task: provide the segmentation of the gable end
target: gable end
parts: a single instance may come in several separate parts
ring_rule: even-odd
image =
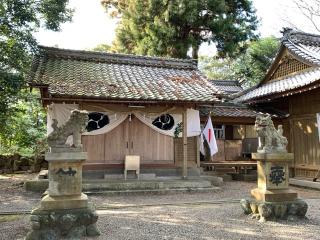
[[[285,55],[281,60],[279,64],[275,70],[272,74],[270,78],[270,81],[273,81],[286,76],[294,73],[299,72],[306,69],[312,67],[296,59],[289,55]]]

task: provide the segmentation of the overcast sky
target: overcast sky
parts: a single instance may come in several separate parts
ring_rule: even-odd
[[[70,0],[69,6],[75,10],[72,22],[63,24],[60,32],[41,30],[37,33],[35,35],[39,43],[46,46],[56,46],[61,48],[74,49],[90,49],[101,43],[105,43],[110,44],[115,37],[115,31],[117,23],[117,20],[110,18],[106,13],[100,3],[100,0]],[[253,0],[254,5],[257,10],[257,14],[261,21],[261,25],[259,29],[262,37],[272,35],[281,36],[280,31],[284,26],[289,26],[289,21],[299,28],[307,32],[313,32],[314,30],[311,25],[296,7],[293,0]],[[202,46],[200,50],[200,54],[205,54],[210,55],[214,53],[214,48],[206,46]]]

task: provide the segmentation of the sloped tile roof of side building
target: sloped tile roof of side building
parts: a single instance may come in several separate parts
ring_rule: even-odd
[[[274,61],[263,80],[256,86],[252,88],[235,95],[235,102],[249,103],[262,102],[268,100],[291,95],[320,87],[320,35],[310,34],[289,29],[284,29],[280,48]]]
[[[150,57],[130,55],[87,51],[70,50],[47,47],[40,47],[40,54],[34,58],[29,82],[31,86],[39,87],[43,90],[42,99],[62,99],[66,98],[77,99],[96,99],[121,102],[152,102],[189,103],[211,104],[218,101],[219,96],[224,93],[209,82],[206,77],[200,73],[194,60],[188,60],[165,58]]]
[[[226,102],[219,103],[215,104],[214,108],[208,109],[210,108],[201,108],[200,112],[202,116],[207,116],[210,112],[213,118],[221,117],[238,118],[250,118],[255,119],[261,112],[248,108],[245,104],[234,103],[227,100]],[[225,98],[227,99],[233,94],[240,93],[243,89],[238,81],[234,80],[211,80],[210,83],[224,93]]]

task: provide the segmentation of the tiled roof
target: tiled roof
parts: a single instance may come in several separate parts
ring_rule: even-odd
[[[231,94],[239,92],[241,92],[243,89],[240,85],[238,81],[230,80],[211,80],[211,83],[220,90],[226,93],[227,94]]]
[[[291,53],[299,58],[304,61],[313,65],[320,66],[320,35],[311,34],[295,31],[291,29],[285,29],[284,34],[282,39],[282,43],[289,51]]]
[[[216,105],[212,112],[212,116],[217,117],[246,117],[255,118],[259,113],[250,109],[242,107],[237,107],[236,105],[232,107],[228,106],[229,107],[225,106],[221,105],[222,106]]]
[[[244,117],[255,118],[258,114],[259,116],[259,112],[250,109],[243,105],[228,103],[219,103],[221,104],[217,104],[212,108],[201,108],[200,111],[200,115],[203,116],[207,116],[211,111],[211,116],[216,117]]]
[[[277,81],[268,82],[259,87],[254,89],[239,97],[233,100],[236,102],[248,102],[246,101],[275,94],[284,93],[288,91],[303,87],[316,82],[320,80],[320,67],[316,68],[311,68],[297,74],[289,76],[281,80]]]
[[[204,117],[208,116],[211,111],[211,113],[212,118],[217,117],[240,118],[250,118],[255,119],[258,115],[265,114],[269,114],[274,118],[282,118],[287,116],[288,114],[287,112],[279,111],[279,110],[272,107],[265,108],[261,109],[251,109],[247,106],[243,104],[238,104],[228,102],[230,103],[221,103],[215,104],[213,108],[206,108],[204,107],[200,108],[199,113],[200,111],[200,116]]]
[[[311,84],[317,84],[316,82],[320,81],[320,35],[317,35],[299,32],[289,29],[285,29],[283,35],[281,48],[286,48],[291,54],[293,56],[300,61],[311,65],[312,67],[306,69],[283,77],[274,81],[261,82],[256,86],[250,89],[246,90],[239,94],[236,94],[234,101],[237,102],[247,102],[254,101],[257,99],[264,101],[273,95],[276,97],[287,94],[297,92],[301,88],[306,87]],[[277,61],[272,64],[275,65]]]
[[[45,47],[41,47],[41,55],[35,58],[31,73],[31,77],[30,84],[36,86],[47,85],[50,96],[59,97],[96,98],[115,100],[152,101],[195,102],[201,102],[212,103],[218,100],[216,96],[222,93],[205,78],[198,70],[196,64],[193,60],[171,59],[108,53],[69,50]]]

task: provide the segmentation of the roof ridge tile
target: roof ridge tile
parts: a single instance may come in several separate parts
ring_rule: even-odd
[[[194,59],[183,59],[173,58],[157,57],[128,54],[113,53],[93,51],[79,50],[66,49],[51,47],[43,46],[39,46],[40,50],[40,55],[45,55],[51,58],[61,58],[89,61],[116,63],[122,64],[135,65],[145,66],[160,67],[164,68],[166,67],[170,68],[185,69],[197,69],[197,61]]]

